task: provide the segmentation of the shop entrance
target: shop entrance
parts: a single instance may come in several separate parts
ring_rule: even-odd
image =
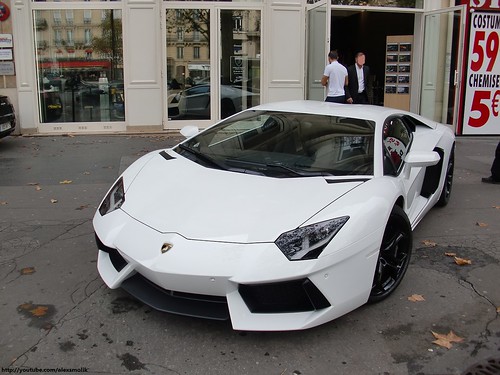
[[[333,6],[329,9],[328,4],[323,1],[318,1],[308,6],[307,11],[308,30],[307,75],[306,99],[324,100],[325,91],[319,83],[324,67],[328,50],[338,50],[340,57],[339,61],[346,66],[353,64],[355,54],[361,50],[366,56],[366,65],[370,67],[370,77],[372,84],[370,102],[375,105],[386,106],[412,111],[436,121],[457,127],[460,95],[460,83],[463,67],[461,61],[463,55],[465,6],[458,6],[427,12],[407,9],[393,10],[374,9],[369,7],[347,9]]]
[[[370,67],[371,78],[373,87],[371,95],[371,103],[377,105],[384,105],[385,82],[387,57],[387,36],[413,36],[415,17],[414,13],[400,13],[378,12],[359,10],[332,10],[331,19],[331,27],[330,50],[338,50],[340,57],[339,61],[346,66],[353,65],[355,54],[360,51],[364,52],[366,56],[366,65]]]

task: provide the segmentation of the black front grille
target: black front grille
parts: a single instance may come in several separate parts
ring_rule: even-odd
[[[327,299],[311,281],[307,279],[294,280],[285,282],[249,285],[239,285],[239,292],[249,309],[253,313],[284,313],[312,311],[322,309],[331,306]]]
[[[137,272],[136,274],[124,281],[121,286],[126,291],[133,296],[144,303],[160,311],[182,315],[217,320],[229,320],[229,312],[226,297],[195,294],[175,291],[165,289],[153,283]]]

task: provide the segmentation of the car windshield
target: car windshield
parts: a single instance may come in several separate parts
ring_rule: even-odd
[[[365,119],[299,113],[249,110],[241,113],[201,133],[178,146],[175,151],[186,157],[208,167],[234,171],[280,177],[367,175],[373,175],[374,122]]]

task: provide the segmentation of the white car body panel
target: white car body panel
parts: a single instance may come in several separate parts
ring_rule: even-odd
[[[122,175],[126,199],[121,207],[104,215],[97,211],[93,220],[96,235],[101,243],[98,255],[98,271],[109,288],[123,287],[123,283],[139,275],[164,290],[225,298],[233,328],[243,330],[290,330],[310,328],[339,317],[366,303],[369,297],[384,231],[393,207],[401,202],[413,230],[438,200],[444,185],[446,168],[441,169],[437,190],[425,197],[421,195],[426,168],[432,164],[433,154],[437,163],[441,157],[432,150],[444,149],[442,165],[447,166],[455,136],[447,127],[410,114],[427,125],[416,127],[409,153],[404,156],[415,165],[404,164],[397,177],[384,175],[382,151],[373,154],[373,176],[327,176],[279,178],[208,168],[192,161],[171,149],[149,153],[135,162]],[[242,296],[238,287],[269,284],[308,279],[329,302],[330,306],[310,311],[267,313],[255,313]],[[350,218],[315,259],[290,261],[274,242],[286,231],[345,216]],[[374,145],[382,145],[381,125],[389,115],[407,113],[383,107],[338,105],[322,102],[297,101],[262,105],[255,109],[262,110],[321,114],[351,117],[354,109],[357,117],[375,121],[377,125],[374,135]],[[116,252],[127,263],[118,270],[107,248]],[[161,251],[165,244],[169,245],[167,251]]]
[[[151,182],[146,185],[134,185],[127,190],[127,199],[122,209],[141,222],[162,232],[172,232],[179,233],[190,239],[247,243],[271,241],[285,230],[299,226],[303,221],[316,213],[318,207],[323,207],[363,182],[360,181],[343,184],[327,184],[324,178],[300,178],[288,180],[216,170],[203,167],[181,157],[167,162],[158,153],[139,174],[138,178]],[[319,193],[307,199],[301,199],[307,191],[316,191]],[[183,198],[163,201],[157,198],[164,195]],[[168,176],[160,173],[168,164],[169,170]],[[187,203],[192,209],[186,209]],[[246,190],[240,189],[243,184]],[[297,221],[297,216],[303,219]]]

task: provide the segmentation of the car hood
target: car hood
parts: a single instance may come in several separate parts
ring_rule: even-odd
[[[121,208],[130,216],[156,230],[165,233],[176,233],[193,240],[232,242],[242,243],[273,242],[282,233],[298,227],[330,203],[362,183],[362,180],[330,183],[322,177],[286,178],[275,178],[207,168],[172,152],[173,158],[165,158],[158,154],[150,159],[127,188],[125,201]]]

